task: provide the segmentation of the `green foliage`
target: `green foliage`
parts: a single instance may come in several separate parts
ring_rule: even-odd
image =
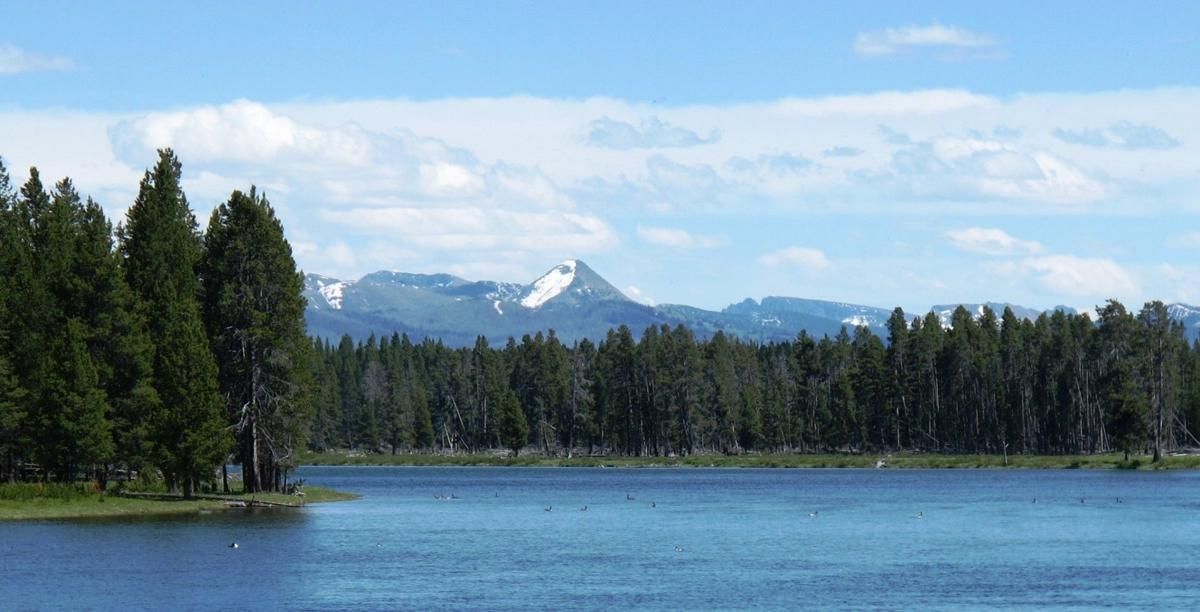
[[[180,187],[181,165],[170,150],[163,150],[155,167],[144,175],[137,198],[127,214],[126,224],[119,233],[124,266],[131,289],[137,297],[155,349],[153,361],[153,386],[157,401],[148,410],[147,438],[151,460],[163,470],[170,486],[190,495],[201,480],[209,478],[216,466],[222,462],[229,444],[218,387],[217,370],[200,317],[198,269],[200,244],[195,218]]]
[[[97,492],[93,484],[87,483],[9,483],[0,485],[0,500],[7,501],[27,501],[39,499],[50,499],[63,501],[76,500],[94,496]]]
[[[305,301],[301,294],[303,283],[281,225],[268,201],[252,187],[249,193],[234,191],[229,200],[213,211],[204,239],[204,252],[200,267],[205,325],[219,368],[220,391],[225,400],[225,416],[237,439],[237,452],[250,490],[278,491],[285,468],[294,466],[298,450],[304,445],[313,404],[308,390],[312,380],[309,365],[311,348],[304,327]]]
[[[500,440],[505,447],[511,450],[514,456],[518,455],[521,448],[525,446],[529,432],[529,428],[526,418],[516,394],[510,391],[504,397],[501,403],[498,418],[498,427]]]

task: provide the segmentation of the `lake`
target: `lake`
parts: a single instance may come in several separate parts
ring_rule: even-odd
[[[360,493],[360,501],[314,505],[303,510],[233,511],[179,518],[0,523],[0,609],[348,609],[769,609],[1192,608],[1200,594],[1200,472],[953,470],[847,470],[312,467],[299,472],[309,483]]]

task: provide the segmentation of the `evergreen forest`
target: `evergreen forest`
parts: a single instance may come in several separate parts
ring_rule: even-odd
[[[945,328],[935,314],[913,318],[896,308],[883,339],[864,327],[817,339],[802,333],[792,341],[757,344],[720,333],[700,339],[685,327],[613,328],[604,339],[563,345],[550,329],[493,348],[481,337],[472,348],[454,349],[430,338],[416,343],[402,335],[332,343],[305,335],[303,280],[270,202],[254,188],[234,192],[212,212],[202,232],[181,186],[182,166],[171,150],[161,150],[123,221],[114,228],[96,202],[80,195],[69,178],[47,187],[35,168],[18,187],[0,162],[0,480],[107,480],[136,472],[160,473],[169,489],[187,495],[228,485],[222,466],[240,464],[245,491],[279,491],[306,449],[391,453],[533,452],[554,456],[595,455],[660,456],[704,453],[923,452],[1013,454],[1152,453],[1154,460],[1176,449],[1200,444],[1200,345],[1190,345],[1162,302],[1149,302],[1133,313],[1114,300],[1098,307],[1096,318],[1057,311],[1032,321],[985,309],[979,317],[960,307]]]
[[[1135,314],[1113,300],[1098,309],[1098,319],[1056,311],[1032,321],[985,309],[978,318],[960,306],[945,329],[935,314],[910,319],[898,307],[889,319],[887,339],[862,327],[819,339],[801,333],[794,341],[762,344],[744,342],[719,332],[704,341],[684,327],[647,327],[639,337],[623,325],[596,344],[586,339],[565,347],[552,332],[524,336],[495,348],[480,337],[473,348],[452,349],[430,339],[414,344],[405,335],[371,339],[356,345],[347,335],[337,345],[314,340],[314,417],[309,444],[314,450],[354,448],[372,452],[476,452],[488,449],[532,450],[549,455],[607,454],[657,456],[703,453],[884,453],[894,451],[1003,454],[1151,453],[1156,461],[1166,452],[1200,444],[1200,345],[1190,345],[1162,302],[1150,302]]]

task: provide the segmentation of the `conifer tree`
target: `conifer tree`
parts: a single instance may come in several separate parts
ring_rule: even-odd
[[[0,480],[13,480],[16,475],[16,462],[29,443],[24,438],[26,413],[25,406],[26,394],[12,366],[12,360],[14,356],[12,339],[13,327],[13,318],[10,313],[19,306],[15,303],[18,296],[15,283],[22,258],[21,254],[23,247],[19,235],[15,196],[12,189],[9,175],[1,157],[0,159],[0,465],[4,469],[0,474]]]
[[[498,419],[499,436],[503,445],[512,451],[514,456],[518,456],[521,448],[526,444],[529,433],[529,427],[523,410],[515,393],[510,390],[505,394],[501,404]]]
[[[204,255],[200,265],[206,326],[219,367],[219,380],[228,418],[238,442],[238,454],[247,491],[278,490],[284,468],[296,465],[309,424],[312,404],[307,395],[309,344],[305,333],[303,279],[296,266],[282,226],[269,202],[252,187],[248,194],[237,190],[213,212],[204,237]]]
[[[137,198],[127,213],[126,222],[118,232],[126,277],[135,296],[155,349],[152,372],[158,403],[151,409],[147,435],[153,462],[163,471],[170,487],[190,496],[198,484],[214,475],[216,466],[222,462],[230,441],[224,426],[224,414],[217,384],[217,370],[201,318],[197,270],[202,249],[196,221],[180,185],[182,166],[169,149],[159,151],[159,161],[143,177]]]

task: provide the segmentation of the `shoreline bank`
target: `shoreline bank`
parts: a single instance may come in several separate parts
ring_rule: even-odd
[[[448,455],[420,454],[385,454],[311,453],[303,456],[300,463],[305,466],[450,466],[652,468],[676,467],[681,468],[853,468],[868,469],[877,468],[882,459],[884,469],[1122,469],[1147,470],[1200,469],[1200,455],[1169,455],[1156,464],[1149,455],[1131,456],[1127,463],[1122,454],[1074,455],[1011,455],[1006,458],[1001,455],[960,455],[924,453],[894,453],[887,455],[791,454],[737,455],[696,455],[680,457],[638,457],[608,456],[560,457],[526,456],[510,457],[487,453]]]
[[[302,503],[295,495],[273,494],[237,494],[204,496],[200,498],[186,499],[167,495],[131,496],[98,493],[67,498],[57,497],[32,497],[24,499],[0,499],[0,521],[57,520],[185,515],[269,506],[286,510],[316,503],[325,503],[358,499],[359,495],[318,487],[308,487]]]

